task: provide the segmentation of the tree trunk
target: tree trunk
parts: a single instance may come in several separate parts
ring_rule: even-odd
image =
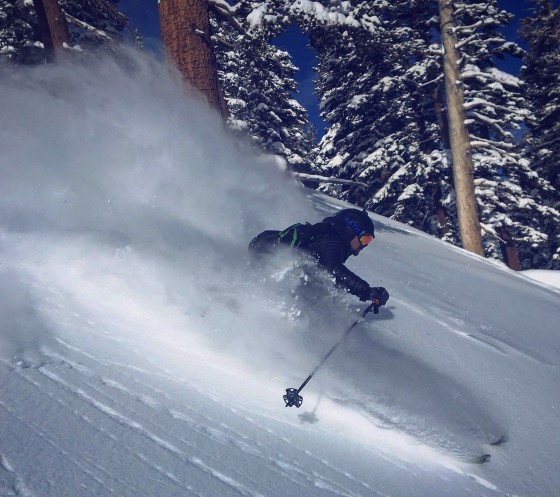
[[[68,43],[69,38],[67,25],[65,16],[60,7],[57,0],[33,0],[34,7],[37,15],[41,40],[45,48],[47,60],[51,61],[61,56],[63,49],[63,45]]]
[[[465,124],[464,97],[463,85],[458,66],[458,53],[456,48],[455,23],[453,16],[452,4],[451,0],[438,0],[440,16],[440,26],[444,50],[443,56],[449,132],[452,157],[454,182],[456,193],[459,227],[463,248],[480,255],[484,255],[482,244],[481,231],[478,215],[474,184],[472,156],[469,134]]]
[[[502,241],[502,250],[505,261],[508,266],[512,269],[516,271],[521,271],[521,265],[518,253],[513,237],[509,231],[505,226],[502,226],[500,232],[500,237]]]
[[[162,41],[168,58],[173,62],[183,75],[184,79],[202,93],[212,107],[216,109],[226,118],[227,114],[224,100],[220,91],[215,60],[210,39],[210,26],[208,8],[208,0],[159,0],[159,16]]]

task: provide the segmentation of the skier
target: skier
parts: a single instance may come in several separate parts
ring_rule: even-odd
[[[351,255],[357,256],[374,238],[374,225],[366,211],[352,208],[339,211],[336,215],[328,217],[316,224],[300,223],[293,225],[282,231],[269,230],[261,233],[252,240],[249,246],[249,251],[255,261],[261,261],[280,247],[289,247],[300,250],[309,255],[328,273],[333,276],[337,286],[341,287],[350,293],[356,296],[362,301],[371,301],[377,306],[382,306],[386,304],[389,298],[389,292],[383,287],[372,287],[364,280],[348,269],[344,264]]]

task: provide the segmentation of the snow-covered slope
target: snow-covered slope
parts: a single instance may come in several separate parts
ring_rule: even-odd
[[[358,325],[306,387],[302,409],[283,407],[284,388],[298,386],[364,308],[350,299],[326,295],[321,301],[305,304],[291,295],[298,278],[291,278],[285,260],[270,279],[249,278],[245,247],[253,235],[266,228],[281,228],[300,220],[316,221],[345,205],[292,184],[269,158],[258,158],[227,136],[219,121],[184,91],[177,78],[155,62],[140,57],[124,70],[108,60],[80,66],[48,67],[1,75],[0,303],[0,496],[219,496],[483,496],[503,495],[555,497],[560,487],[560,450],[559,423],[560,292],[375,214],[377,239],[349,266],[373,284],[386,286],[392,294],[388,306]],[[492,460],[482,465],[468,464],[466,458],[489,453]]]

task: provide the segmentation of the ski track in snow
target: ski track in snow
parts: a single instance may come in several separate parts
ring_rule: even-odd
[[[0,496],[5,497],[36,497],[26,486],[24,481],[20,478],[12,467],[5,455],[0,454]]]
[[[232,466],[230,476],[223,473],[223,462],[218,463],[219,470],[212,466],[212,454],[200,454],[200,448],[182,433],[194,432],[198,436],[205,437],[218,446],[231,444],[249,456],[258,458],[281,478],[290,481],[297,487],[304,481],[326,491],[328,495],[337,495],[349,497],[356,495],[381,495],[345,472],[328,465],[329,472],[338,472],[353,482],[354,486],[363,487],[363,492],[355,493],[346,491],[334,480],[315,472],[309,475],[304,467],[299,467],[288,458],[278,454],[275,460],[271,460],[265,447],[233,430],[226,425],[209,417],[202,417],[202,421],[194,421],[201,415],[184,406],[181,411],[167,410],[167,416],[181,425],[179,430],[168,431],[161,426],[152,424],[151,417],[161,421],[162,413],[149,413],[172,400],[163,391],[151,388],[146,381],[142,386],[146,393],[141,394],[128,388],[118,381],[99,377],[83,363],[94,358],[72,347],[72,352],[81,354],[83,362],[75,362],[57,353],[45,352],[47,363],[20,369],[20,377],[38,390],[47,391],[50,399],[66,408],[76,403],[60,397],[72,397],[93,407],[100,413],[123,427],[150,441],[162,452],[167,452],[174,459],[186,466],[193,466],[201,473],[219,481],[231,490],[223,495],[238,495],[257,497],[263,493],[250,490],[241,481],[246,477]],[[150,454],[137,453],[135,448],[125,443],[121,444],[110,432],[101,434],[110,439],[110,443],[119,444],[119,451],[123,451],[139,462],[150,467],[163,481],[167,480],[190,495],[206,495],[200,491],[193,493],[181,472],[150,463],[153,458],[159,461],[166,458],[151,449]],[[75,464],[83,474],[96,482],[104,493],[116,494],[105,482],[122,480],[119,474],[112,473],[111,468],[92,458],[80,461],[72,457],[69,462]],[[67,456],[66,450],[56,443],[56,439],[36,424],[26,427],[56,449],[60,455]],[[135,389],[141,385],[135,377],[139,373],[137,369],[128,374],[127,365],[111,363],[123,372],[124,381],[135,383]],[[97,430],[97,421],[81,415],[78,408],[73,413],[92,430]],[[135,492],[142,491],[129,481],[123,482]],[[256,425],[259,430],[271,432],[269,428]],[[255,425],[254,420],[246,415],[242,415],[249,422]],[[33,495],[21,491],[15,495]],[[16,418],[16,413],[3,406],[9,412]],[[202,455],[207,456],[207,463],[201,459]],[[133,413],[130,407],[131,403],[136,406]],[[326,460],[314,462],[326,465]],[[253,486],[259,486],[257,481],[252,481]],[[61,396],[59,391],[65,392],[67,396]],[[18,488],[25,489],[24,485],[20,483]],[[195,458],[188,453],[198,453]],[[114,392],[111,396],[106,395],[108,391]]]
[[[100,353],[81,344],[78,335],[69,338],[53,337],[54,344],[41,349],[41,359],[37,362],[22,360],[18,364],[4,363],[44,401],[59,405],[53,411],[71,411],[74,418],[69,432],[84,431],[92,434],[82,438],[95,440],[104,457],[97,458],[95,450],[88,454],[74,448],[66,431],[53,432],[47,423],[28,421],[24,429],[31,432],[54,453],[54,457],[75,468],[75,486],[85,487],[84,495],[138,496],[142,491],[145,495],[181,495],[198,497],[225,496],[267,497],[298,495],[302,488],[315,488],[320,496],[369,497],[396,497],[390,492],[384,492],[363,474],[353,474],[351,467],[334,464],[318,453],[298,446],[298,432],[277,431],[277,423],[283,416],[259,418],[221,392],[199,389],[191,378],[177,377],[155,358],[145,358],[141,349],[118,333],[109,333],[106,329],[122,330],[123,323],[110,318],[97,322],[48,298],[43,298],[43,304],[55,309],[57,321],[70,330],[77,329],[103,350],[116,350],[115,354]],[[496,486],[476,472],[465,470],[457,460],[426,450],[429,462],[425,468],[415,455],[403,459],[395,454],[386,439],[367,449],[373,465],[384,464],[414,478],[422,478],[436,463],[443,471],[433,478],[451,482],[454,474],[469,479],[494,495],[503,494]],[[60,495],[38,492],[37,484],[26,477],[12,476],[11,494],[25,496]],[[25,418],[9,403],[0,402],[0,406],[12,419]],[[52,489],[61,488],[54,475],[49,475],[43,484]],[[438,324],[468,338],[468,334],[452,329],[444,319],[430,316]],[[175,391],[202,402],[187,403],[174,398]],[[216,413],[227,411],[234,422],[224,423]],[[262,482],[271,480],[283,482],[275,488],[266,488]],[[140,482],[147,480],[154,483],[148,494]],[[280,449],[275,453],[265,441],[271,438]],[[220,453],[231,454],[232,446],[237,457],[226,456],[225,461]],[[343,406],[341,412],[345,416],[352,412]],[[392,431],[390,437],[397,440],[400,436]],[[405,445],[413,446],[415,440],[406,440]],[[137,474],[149,474],[148,478],[139,479]],[[117,456],[106,457],[108,452],[114,452]],[[128,471],[128,465],[135,466],[135,471]],[[412,310],[425,315],[418,307]]]
[[[222,406],[242,428],[231,426],[216,417],[203,414],[206,410],[197,409],[175,401],[165,389],[157,386],[161,381],[175,383],[191,397],[203,398],[204,402],[220,403],[220,395],[204,394],[187,382],[169,376],[167,372],[158,368],[149,370],[94,356],[58,338],[60,351],[43,350],[43,362],[34,365],[22,364],[14,367],[5,362],[24,384],[41,393],[43,403],[53,403],[63,410],[71,410],[79,429],[92,432],[91,440],[104,440],[103,445],[118,448],[119,458],[150,473],[161,491],[166,488],[185,495],[204,497],[215,495],[214,491],[206,493],[205,488],[222,488],[220,495],[240,495],[246,497],[297,495],[300,488],[316,487],[320,495],[348,497],[391,497],[358,476],[297,445],[297,433],[292,437],[279,433],[240,407]],[[121,466],[97,457],[94,449],[88,457],[74,447],[65,431],[53,433],[51,429],[36,422],[27,422],[26,430],[31,432],[81,474],[75,479],[90,490],[96,488],[95,495],[151,495]],[[7,472],[12,490],[5,495],[34,497],[22,479],[15,474],[10,463],[2,457],[2,471]],[[262,487],[261,480],[247,471],[247,464],[266,472],[292,490],[285,494]],[[386,463],[413,474],[421,468],[382,452],[376,456]],[[221,446],[236,448],[241,460],[224,461],[219,456]],[[280,438],[282,450],[272,453],[262,438]],[[15,421],[18,417],[17,408],[0,401],[0,405]],[[459,466],[448,461],[445,465],[454,473],[460,472]],[[120,427],[107,429],[107,421],[100,421],[99,416]],[[57,488],[55,477],[46,486]],[[107,375],[98,373],[100,365],[108,371]],[[251,437],[241,433],[251,426]],[[478,483],[488,488],[492,485],[480,479]],[[219,412],[215,406],[207,412]],[[92,416],[90,407],[99,415]]]
[[[529,350],[525,350],[517,344],[516,345],[510,344],[505,338],[496,338],[492,333],[492,329],[489,327],[480,326],[478,334],[462,330],[461,327],[465,325],[465,320],[450,313],[446,314],[440,311],[441,317],[435,316],[433,312],[428,317],[442,327],[466,339],[493,350],[504,356],[515,355],[521,356],[541,365],[555,367],[557,367],[545,359],[537,356]],[[407,302],[407,308],[420,315],[426,316],[425,309]],[[454,322],[456,326],[449,324]]]

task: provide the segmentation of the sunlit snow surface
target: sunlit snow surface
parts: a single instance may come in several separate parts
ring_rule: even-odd
[[[266,279],[250,274],[245,251],[250,238],[265,228],[282,228],[301,220],[317,221],[345,204],[309,192],[290,181],[271,158],[258,157],[224,131],[219,119],[184,91],[176,75],[150,59],[137,58],[123,69],[111,61],[10,72],[0,75],[0,316],[0,496],[120,496],[307,496],[557,496],[560,486],[559,291],[374,214],[377,237],[372,246],[348,263],[361,277],[392,292],[389,305],[357,327],[302,392],[303,408],[285,408],[282,397],[286,387],[298,387],[364,307],[350,298],[327,293],[316,301],[300,291],[299,268],[280,258]],[[467,464],[464,458],[489,453],[492,460],[482,465]]]

